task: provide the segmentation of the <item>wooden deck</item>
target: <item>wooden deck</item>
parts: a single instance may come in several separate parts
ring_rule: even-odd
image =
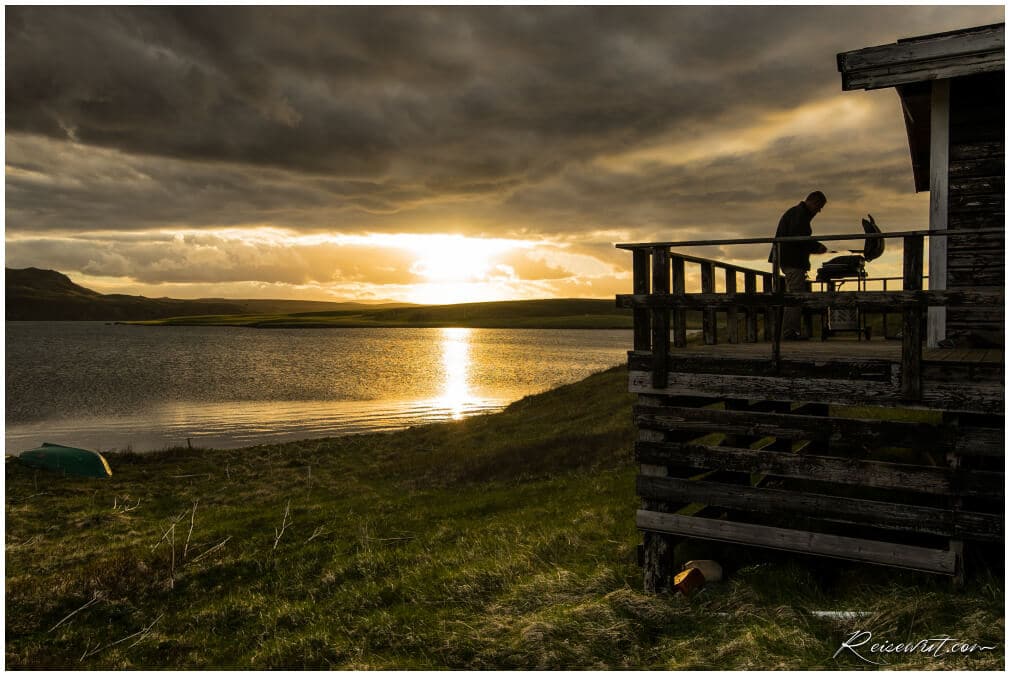
[[[629,390],[639,396],[634,412],[638,435],[634,450],[641,469],[635,487],[642,502],[635,521],[643,533],[642,557],[646,590],[668,589],[676,569],[674,547],[681,538],[700,538],[961,576],[964,542],[997,543],[1004,539],[1004,349],[925,349],[924,326],[928,307],[1003,307],[1003,288],[982,288],[965,291],[922,290],[922,238],[917,232],[906,235],[904,270],[901,291],[826,293],[785,293],[773,275],[670,252],[666,245],[629,245],[634,254],[634,294],[617,296],[617,304],[635,312],[634,349],[628,352]],[[901,339],[857,340],[855,333],[805,341],[777,341],[783,309],[796,306],[811,319],[834,307],[894,314]],[[701,293],[685,292],[685,264],[701,265]],[[687,312],[701,313],[700,340],[688,340]],[[714,280],[724,272],[726,291],[716,292]],[[738,293],[738,274],[744,276],[743,293]]]

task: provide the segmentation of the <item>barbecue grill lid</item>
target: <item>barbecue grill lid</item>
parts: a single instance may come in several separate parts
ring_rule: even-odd
[[[862,254],[866,261],[872,261],[879,257],[883,254],[885,247],[885,241],[883,238],[865,239]],[[876,234],[881,232],[873,218],[869,213],[866,218],[862,219],[862,226],[866,234]]]

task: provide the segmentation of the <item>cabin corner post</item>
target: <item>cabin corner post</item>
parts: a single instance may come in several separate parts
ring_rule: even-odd
[[[923,309],[918,306],[906,307],[903,313],[901,389],[902,397],[913,402],[922,398],[922,339]],[[903,287],[905,291],[922,291],[922,285],[924,238],[920,235],[903,237]]]
[[[634,248],[633,253],[633,295],[638,296],[646,296],[650,290],[650,250],[643,248]],[[648,309],[636,307],[633,311],[634,341],[634,351],[649,351],[651,347],[650,313]]]
[[[950,119],[950,79],[940,79],[933,82],[931,88],[930,115],[929,176],[930,207],[929,230],[946,230],[949,226],[949,209]],[[947,290],[947,271],[948,237],[931,237],[929,243],[929,290]],[[930,307],[927,311],[927,346],[933,348],[946,337],[946,306]]]
[[[652,386],[657,389],[661,389],[667,386],[667,373],[670,342],[670,311],[668,307],[653,307],[652,312]],[[660,296],[669,296],[671,278],[670,251],[665,247],[654,247],[652,255],[652,294]]]

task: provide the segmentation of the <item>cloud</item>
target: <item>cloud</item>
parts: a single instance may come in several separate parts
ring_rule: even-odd
[[[335,283],[358,279],[377,284],[409,284],[410,265],[394,257],[385,266],[363,263],[384,252],[364,252],[350,261],[327,247],[266,247],[230,240],[202,244],[142,240],[155,232],[276,228],[297,234],[440,233],[556,242],[610,270],[628,268],[627,255],[613,249],[613,242],[768,235],[783,210],[817,186],[831,199],[815,226],[823,232],[850,232],[868,210],[883,223],[916,226],[926,213],[923,198],[914,195],[900,110],[893,91],[842,93],[834,54],[914,35],[1003,20],[1003,7],[358,7],[17,7],[6,9],[6,218],[8,258],[120,274],[152,284],[183,280]],[[573,292],[597,273],[524,257],[499,263],[525,281],[571,279]],[[113,253],[79,243],[92,232],[138,234],[137,242],[119,240]],[[717,253],[762,259],[757,249]]]

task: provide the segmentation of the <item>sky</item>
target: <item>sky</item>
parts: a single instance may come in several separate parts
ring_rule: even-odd
[[[96,291],[177,297],[283,298],[434,303],[553,297],[607,297],[631,291],[631,256],[614,243],[771,236],[782,212],[818,188],[830,201],[813,223],[815,233],[855,233],[868,212],[885,231],[928,228],[928,193],[915,194],[900,102],[894,90],[842,92],[835,54],[907,37],[1004,21],[1004,7],[928,6],[730,7],[722,6],[574,7],[5,7],[5,265],[56,269]],[[767,245],[682,250],[766,270]],[[898,270],[896,252],[872,264],[874,275]]]

